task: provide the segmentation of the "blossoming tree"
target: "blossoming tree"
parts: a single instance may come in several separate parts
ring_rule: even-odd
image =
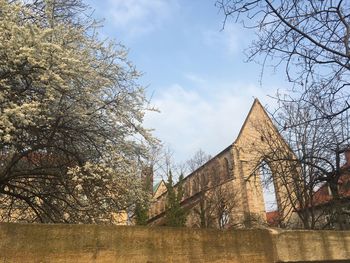
[[[140,160],[147,156],[148,144],[155,142],[148,130],[142,126],[143,116],[148,107],[143,88],[136,83],[139,74],[128,60],[125,48],[112,42],[102,41],[98,37],[96,23],[86,15],[86,9],[79,0],[59,1],[55,0],[17,1],[0,0],[0,212],[3,221],[95,223],[110,222],[112,213],[127,207],[144,196],[138,175]]]

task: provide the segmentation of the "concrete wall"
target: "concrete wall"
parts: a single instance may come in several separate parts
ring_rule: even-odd
[[[223,262],[260,263],[283,262],[306,262],[310,261],[329,262],[333,260],[348,260],[338,262],[350,262],[350,232],[320,232],[292,231],[277,232],[266,230],[244,230],[226,231],[191,229],[184,228],[178,229],[162,227],[141,227],[82,225],[45,225],[15,224],[1,223],[0,228],[0,262],[4,263],[15,262],[39,262],[43,263],[50,262],[138,262]]]

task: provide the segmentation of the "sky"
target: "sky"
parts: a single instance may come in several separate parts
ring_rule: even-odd
[[[243,28],[241,24],[236,24],[229,20],[223,29],[224,16],[215,5],[215,0],[114,0],[96,1],[89,0],[89,4],[94,11],[94,17],[103,20],[102,35],[120,42],[129,49],[129,58],[143,74],[139,82],[147,88],[147,95],[151,102],[160,112],[150,112],[145,115],[145,127],[154,129],[154,135],[160,139],[164,145],[172,149],[175,162],[184,162],[190,158],[200,149],[211,155],[215,155],[234,142],[255,97],[271,111],[277,103],[267,95],[274,95],[278,89],[284,89],[287,84],[282,74],[275,74],[271,71],[265,71],[261,79],[261,66],[254,62],[246,63],[244,51],[254,38],[254,32]]]
[[[147,96],[152,104],[160,112],[148,112],[145,117],[144,126],[154,130],[153,134],[167,147],[173,152],[174,163],[182,163],[189,159],[200,149],[213,156],[234,142],[253,102],[256,97],[271,113],[276,107],[276,101],[271,98],[277,91],[289,88],[282,69],[279,73],[266,69],[262,74],[262,68],[258,63],[248,62],[245,52],[255,37],[255,32],[244,28],[228,19],[223,26],[224,16],[215,5],[215,0],[106,0],[102,1],[88,0],[87,2],[94,12],[93,16],[98,20],[103,19],[102,37],[112,39],[124,45],[129,51],[128,57],[142,74],[139,83],[146,87]],[[264,190],[266,210],[274,210],[276,206],[272,188]]]

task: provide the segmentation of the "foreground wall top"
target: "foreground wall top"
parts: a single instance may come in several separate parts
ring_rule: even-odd
[[[107,262],[214,262],[266,263],[277,262],[350,262],[350,232],[324,231],[320,232],[312,231],[277,231],[260,229],[250,230],[239,230],[227,231],[158,227],[139,227],[88,225],[73,225],[15,224],[1,223],[0,228],[0,262]]]

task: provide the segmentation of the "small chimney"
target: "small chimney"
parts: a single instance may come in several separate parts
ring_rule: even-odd
[[[146,166],[142,168],[141,176],[145,189],[152,194],[153,194],[153,166]]]

